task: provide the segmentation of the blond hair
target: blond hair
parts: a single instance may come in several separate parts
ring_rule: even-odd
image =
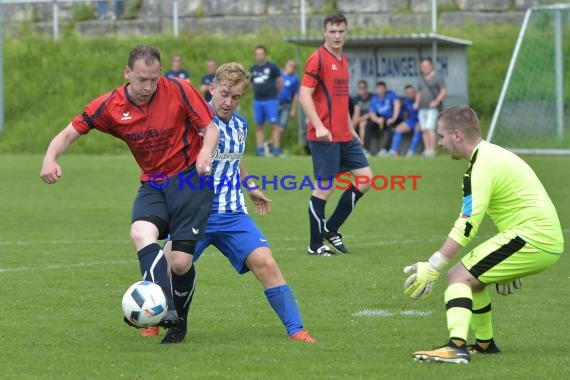
[[[444,128],[449,131],[458,130],[462,132],[466,139],[471,140],[476,140],[481,136],[480,127],[480,123],[476,113],[473,109],[468,106],[456,106],[444,110],[439,114],[438,121],[442,123]]]
[[[215,83],[218,84],[230,87],[233,87],[242,83],[244,84],[244,90],[248,87],[251,81],[251,74],[247,71],[246,71],[242,65],[236,62],[231,62],[220,65],[216,71],[215,76]]]

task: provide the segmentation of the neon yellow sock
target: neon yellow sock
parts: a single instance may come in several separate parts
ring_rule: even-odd
[[[472,315],[470,324],[477,340],[491,340],[493,337],[491,301],[488,290],[486,288],[480,292],[473,292],[472,296],[473,298],[473,302]]]
[[[456,283],[449,285],[445,292],[445,295],[447,322],[450,338],[458,338],[466,341],[468,335],[473,303],[472,294],[472,290],[468,285],[460,283]]]

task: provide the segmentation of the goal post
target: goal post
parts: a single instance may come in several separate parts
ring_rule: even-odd
[[[558,4],[560,5],[534,6],[528,9],[525,15],[487,136],[487,140],[505,147],[517,153],[544,154],[570,154],[570,4]]]

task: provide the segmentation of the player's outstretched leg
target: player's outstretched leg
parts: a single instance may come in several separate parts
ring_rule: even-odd
[[[272,256],[270,249],[267,247],[261,247],[254,250],[248,257],[246,261],[246,265],[254,274],[265,289],[264,293],[269,303],[282,322],[287,332],[289,339],[314,343],[317,341],[305,330],[303,330],[303,323],[296,299],[293,292],[284,279],[278,266]]]
[[[413,354],[414,360],[418,362],[434,362],[457,363],[469,363],[470,357],[466,343],[472,311],[473,301],[472,291],[469,285],[461,283],[453,283],[446,289],[445,296],[447,321],[450,337],[449,341],[446,345],[432,350],[418,351]]]
[[[161,286],[167,300],[169,310],[158,326],[166,327],[175,326],[178,322],[178,316],[174,308],[170,286],[170,281],[167,274],[168,264],[163,251],[152,236],[158,236],[157,227],[149,222],[140,220],[134,222],[131,227],[131,238],[138,249],[138,257],[143,280],[154,282]]]

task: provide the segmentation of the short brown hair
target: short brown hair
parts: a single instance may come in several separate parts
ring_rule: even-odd
[[[324,20],[323,25],[326,29],[327,24],[339,24],[344,23],[345,25],[349,25],[346,18],[343,14],[339,12],[335,12],[326,16]]]
[[[465,106],[457,106],[445,109],[439,115],[438,122],[442,122],[443,126],[446,130],[451,131],[456,129],[462,131],[466,139],[472,140],[481,136],[480,127],[480,123],[476,113],[471,107],[463,105]]]
[[[244,68],[241,64],[234,62],[221,64],[216,71],[215,76],[214,83],[224,85],[231,87],[235,86],[241,83],[244,83],[244,90],[248,87],[251,80],[251,74],[247,71]]]
[[[156,48],[146,45],[139,45],[132,49],[129,54],[128,63],[128,68],[133,69],[135,62],[140,59],[143,59],[146,65],[150,65],[156,61],[161,63],[160,52]]]

